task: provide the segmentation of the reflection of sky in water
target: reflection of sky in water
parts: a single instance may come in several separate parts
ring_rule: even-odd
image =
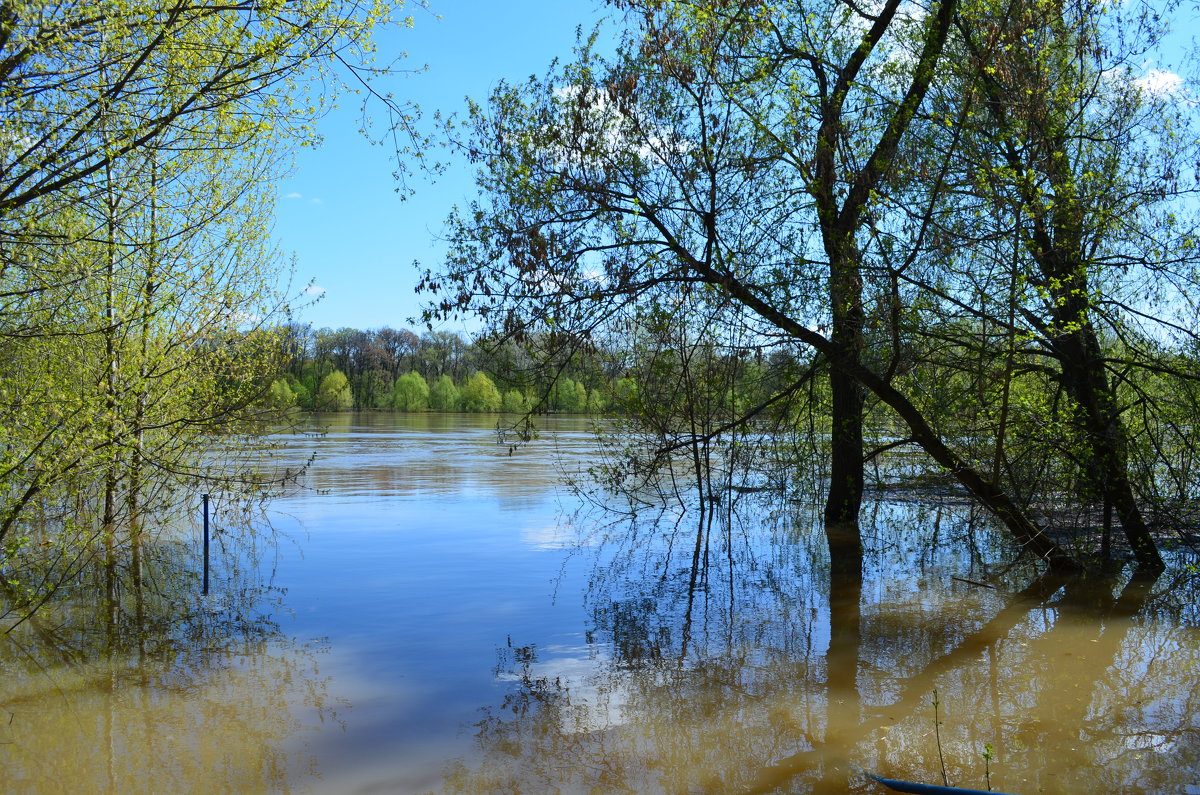
[[[570,693],[571,702],[579,708],[570,713],[569,724],[565,727],[567,732],[580,733],[608,730],[619,726],[625,722],[624,708],[627,701],[622,690],[615,690],[598,680],[598,674],[605,665],[612,663],[611,656],[591,645],[552,643],[537,649],[537,660],[528,664],[520,673],[509,670],[501,672],[498,676],[499,681],[521,684],[524,677],[542,680]]]
[[[982,747],[994,746],[993,787],[1014,792],[1179,792],[1200,786],[1200,643],[1194,589],[1173,597],[1163,580],[1151,608],[1125,575],[1086,587],[1033,588],[1027,568],[1009,569],[1012,548],[965,508],[894,502],[869,507],[871,543],[857,613],[830,604],[821,541],[810,518],[785,511],[768,521],[743,500],[749,522],[703,528],[670,512],[606,526],[572,525],[572,496],[553,487],[561,461],[569,471],[591,461],[586,421],[547,417],[543,438],[513,451],[497,442],[493,420],[461,415],[332,417],[326,436],[288,436],[270,458],[279,466],[295,466],[317,452],[308,485],[274,504],[274,525],[283,535],[270,577],[285,592],[276,621],[305,655],[271,645],[245,649],[230,671],[204,671],[190,692],[131,688],[110,675],[93,677],[69,700],[14,692],[24,733],[36,697],[69,707],[46,719],[47,733],[20,737],[47,760],[65,754],[53,731],[87,745],[95,728],[149,716],[138,731],[121,734],[132,771],[151,758],[171,790],[202,762],[225,756],[244,766],[263,758],[285,770],[296,789],[335,793],[618,791],[655,792],[846,791],[876,792],[848,772],[850,762],[901,777],[940,782],[930,698],[938,688],[943,747],[952,784],[982,787]],[[170,762],[194,725],[205,730],[201,758]],[[273,789],[280,779],[228,771],[222,781],[261,782],[249,790]],[[56,680],[76,693],[75,676]],[[709,565],[692,572],[693,554]],[[79,766],[100,764],[84,753]]]
[[[301,635],[328,636],[331,650],[323,660],[323,672],[333,677],[331,689],[350,701],[345,730],[304,739],[319,746],[324,787],[332,793],[374,783],[389,791],[416,791],[435,787],[446,760],[471,753],[462,729],[477,720],[479,707],[496,701],[509,684],[496,676],[498,650],[511,638],[554,646],[554,639],[579,632],[586,622],[579,596],[588,563],[563,552],[574,541],[554,479],[561,458],[588,440],[585,421],[557,420],[564,433],[543,437],[512,451],[496,442],[495,419],[428,417],[400,418],[399,428],[388,415],[360,415],[351,429],[334,424],[324,437],[292,437],[277,463],[300,462],[312,451],[318,454],[307,481],[317,491],[302,491],[275,504],[277,528],[300,543],[285,543],[276,581],[288,586],[287,604],[293,615],[284,628]]]

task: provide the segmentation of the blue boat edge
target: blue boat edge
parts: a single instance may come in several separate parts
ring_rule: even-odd
[[[918,783],[886,778],[862,769],[863,774],[893,791],[915,795],[1013,795],[1010,793],[964,788]]]

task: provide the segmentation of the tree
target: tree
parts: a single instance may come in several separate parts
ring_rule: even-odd
[[[499,412],[502,404],[502,396],[492,381],[485,373],[477,372],[469,379],[461,391],[461,404],[464,411],[473,412]]]
[[[607,395],[598,388],[594,388],[588,391],[588,395],[586,403],[586,411],[591,414],[600,414],[607,410],[609,403]]]
[[[504,392],[501,411],[505,413],[512,413],[523,414],[528,411],[528,402],[525,396],[517,389],[511,389]]]
[[[424,368],[428,377],[445,374],[457,381],[464,377],[463,369],[466,356],[466,345],[460,336],[454,332],[434,331],[425,334],[421,339],[420,351],[424,359]]]
[[[297,397],[295,393],[291,388],[286,379],[278,379],[272,383],[269,394],[269,398],[274,405],[284,408],[291,408],[296,405]]]
[[[398,378],[394,388],[392,407],[400,411],[411,412],[426,411],[430,406],[430,390],[427,383],[420,373],[410,371]]]
[[[0,531],[6,571],[43,565],[41,599],[88,557],[88,544],[101,538],[110,572],[123,520],[137,571],[143,513],[165,505],[183,484],[257,491],[263,476],[237,461],[235,439],[252,427],[295,336],[286,331],[287,296],[275,292],[280,265],[265,236],[277,178],[291,148],[312,141],[311,123],[322,111],[338,75],[369,78],[369,32],[389,16],[382,4],[161,3],[105,0],[85,3],[7,3],[0,7],[0,263],[0,421],[7,430],[0,459]],[[33,514],[50,535],[37,545],[26,544]],[[216,437],[229,442],[221,456],[201,456],[198,451]]]
[[[379,347],[386,352],[387,359],[391,364],[391,377],[395,380],[400,376],[401,368],[406,366],[410,370],[415,364],[415,359],[420,343],[419,337],[407,329],[396,330],[386,327],[376,331],[376,340]]]
[[[394,384],[386,370],[376,369],[369,369],[360,375],[361,385],[358,392],[359,396],[358,408],[383,409],[392,407],[394,392]]]
[[[442,375],[436,381],[430,391],[430,407],[437,411],[448,412],[460,411],[461,407],[461,398],[459,390],[449,375]]]
[[[368,41],[373,27],[389,18],[383,5],[356,3],[337,7],[308,2],[268,5],[247,2],[175,4],[105,1],[44,6],[7,4],[0,15],[0,76],[13,135],[5,142],[5,172],[0,184],[0,214],[6,239],[24,239],[70,200],[71,189],[97,177],[114,160],[147,149],[192,151],[199,137],[205,150],[262,145],[262,134],[305,137],[319,98],[306,94],[317,71],[335,62],[366,76],[367,72],[346,57],[349,48]]]
[[[1137,371],[1185,375],[1155,354],[1152,336],[1187,340],[1195,327],[1195,316],[1166,319],[1173,311],[1140,306],[1148,277],[1160,283],[1153,288],[1167,306],[1184,306],[1195,283],[1196,252],[1183,241],[1197,232],[1186,212],[1172,212],[1193,189],[1179,186],[1176,175],[1196,162],[1195,134],[1188,134],[1189,120],[1167,99],[1150,95],[1132,75],[1137,60],[1155,47],[1162,35],[1158,20],[1132,12],[1109,12],[1084,4],[1038,4],[1009,9],[978,28],[962,29],[963,46],[976,86],[973,101],[983,106],[967,132],[981,168],[976,190],[1014,219],[1010,233],[1021,248],[1016,278],[1035,287],[1018,308],[1026,327],[1021,332],[1055,368],[1054,382],[1065,394],[1067,409],[1058,420],[1079,442],[1073,453],[1083,482],[1077,492],[1114,509],[1138,561],[1145,569],[1163,566],[1133,487],[1129,465],[1130,445],[1117,384],[1137,385]],[[1095,42],[1120,40],[1122,49],[1095,46]],[[1158,326],[1149,335],[1137,326]],[[1114,350],[1119,339],[1123,355]]]
[[[278,299],[263,287],[270,261],[260,223],[264,197],[252,189],[264,166],[239,153],[192,151],[163,162],[153,154],[111,161],[72,207],[53,220],[65,228],[63,239],[41,247],[47,274],[74,273],[69,283],[50,285],[17,267],[4,272],[7,299],[0,331],[8,351],[0,383],[26,381],[32,367],[40,371],[38,390],[2,404],[5,420],[23,431],[9,438],[14,465],[2,474],[12,489],[0,515],[0,537],[9,534],[27,509],[89,491],[96,478],[102,480],[100,522],[107,543],[121,514],[136,528],[141,514],[171,493],[170,480],[219,476],[221,464],[196,460],[202,435],[245,425],[281,366],[282,350],[266,324],[279,313]],[[66,233],[72,229],[93,230],[75,240]],[[77,538],[69,529],[57,539],[64,544]],[[124,505],[118,505],[117,490],[125,483]],[[228,185],[227,192],[196,189]]]
[[[353,397],[348,379],[341,371],[336,370],[323,379],[318,390],[316,399],[317,411],[343,411],[352,409],[354,405]]]
[[[747,336],[781,348],[803,344],[818,353],[810,368],[728,427],[737,427],[776,403],[796,397],[823,367],[831,372],[833,453],[824,519],[836,570],[860,571],[861,548],[855,525],[862,494],[864,388],[906,428],[905,443],[917,446],[1003,521],[1022,547],[1064,569],[1076,565],[1018,504],[944,437],[894,379],[900,359],[885,350],[864,359],[865,295],[893,303],[894,279],[866,279],[903,266],[892,258],[906,247],[893,234],[887,244],[875,231],[883,227],[919,236],[920,226],[882,217],[903,140],[932,81],[958,4],[948,0],[924,17],[904,17],[895,1],[868,18],[851,5],[832,2],[803,14],[786,15],[756,4],[630,4],[637,27],[611,64],[584,47],[578,61],[546,80],[496,89],[487,108],[476,108],[471,138],[463,143],[480,167],[478,180],[486,198],[454,222],[454,250],[442,271],[428,271],[421,286],[441,294],[441,314],[479,310],[497,335],[515,337],[546,329],[564,347],[583,347],[592,338],[636,325],[639,315],[656,312],[683,320],[707,317],[724,306],[723,325],[702,329],[714,345],[731,347]]]
[[[555,382],[551,390],[548,401],[549,407],[554,410],[569,413],[582,413],[586,407],[586,388],[580,383],[568,377],[562,377]]]

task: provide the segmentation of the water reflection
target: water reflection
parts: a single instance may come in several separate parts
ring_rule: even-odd
[[[428,496],[453,496],[458,499],[497,498],[505,509],[516,510],[537,506],[553,483],[560,461],[569,468],[563,474],[576,474],[587,465],[585,457],[591,450],[590,421],[584,418],[550,417],[539,419],[542,430],[536,445],[522,445],[510,434],[500,437],[514,419],[499,415],[419,413],[398,415],[362,413],[314,414],[305,418],[304,432],[292,437],[282,454],[299,463],[312,453],[316,456],[309,472],[308,483],[315,488],[328,489],[332,499],[342,502]]]
[[[317,455],[302,488],[275,503],[285,541],[274,558],[222,560],[219,612],[194,611],[194,549],[163,544],[149,559],[141,588],[126,573],[115,591],[100,578],[77,591],[102,595],[20,627],[0,652],[0,744],[10,790],[52,791],[574,792],[879,792],[854,766],[909,780],[941,781],[931,696],[938,690],[942,754],[951,784],[985,787],[983,749],[992,746],[991,785],[1009,793],[1200,790],[1198,676],[1200,599],[1182,564],[1153,584],[1117,571],[1086,581],[1041,577],[965,505],[875,502],[863,578],[829,578],[823,533],[800,508],[747,493],[698,522],[692,513],[642,510],[633,522],[576,513],[572,496],[553,487],[560,471],[579,471],[592,459],[587,421],[545,417],[541,439],[515,450],[497,443],[494,417],[342,415],[260,451],[271,463],[292,468]],[[270,582],[287,585],[287,597],[270,598]]]
[[[75,586],[73,599],[51,603],[0,638],[0,762],[5,772],[5,790],[28,792],[255,792],[281,790],[315,772],[316,760],[297,747],[296,737],[338,719],[340,705],[329,696],[317,660],[323,644],[301,643],[284,635],[270,613],[276,599],[257,577],[252,561],[223,558],[228,570],[212,600],[196,598],[194,568],[185,546],[164,540],[140,550],[136,566],[86,568]]]
[[[447,772],[448,792],[881,792],[858,771],[860,767],[898,778],[941,783],[943,758],[949,783],[983,789],[987,784],[983,752],[991,746],[990,787],[1007,792],[1183,791],[1200,783],[1200,715],[1195,708],[1200,640],[1194,614],[1195,584],[1130,578],[1118,571],[1086,579],[1061,580],[1017,566],[968,509],[939,506],[937,522],[897,522],[914,511],[892,506],[876,515],[875,543],[863,577],[829,579],[820,563],[821,535],[732,519],[722,528],[696,527],[697,547],[669,534],[653,552],[630,545],[598,569],[589,594],[592,619],[590,651],[566,656],[514,641],[501,650],[498,677],[518,685],[500,704],[484,708],[476,729],[482,757],[475,765],[460,759]],[[939,693],[941,758],[934,729],[933,694]],[[917,547],[922,553],[896,567],[895,557]],[[642,542],[654,537],[646,528],[629,528]],[[928,556],[936,536],[945,551]]]

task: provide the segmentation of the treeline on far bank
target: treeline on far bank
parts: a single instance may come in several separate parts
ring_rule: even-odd
[[[631,352],[594,345],[550,363],[536,353],[539,345],[496,344],[492,339],[469,340],[454,332],[434,331],[419,335],[406,329],[316,329],[294,323],[283,330],[287,367],[270,388],[271,403],[306,411],[499,412],[508,413],[653,414],[647,404],[676,403],[680,364],[666,353]],[[723,371],[719,379],[709,373],[710,402],[746,407],[760,403],[807,365],[792,348],[748,348],[735,357],[716,356],[729,362],[708,361],[706,368]]]
[[[524,365],[512,350],[496,351],[451,332],[435,331],[418,335],[406,329],[314,329],[294,324],[286,330],[288,365],[284,375],[271,385],[271,400],[277,405],[311,411],[387,410],[409,412],[500,412],[523,413],[533,410],[566,413],[604,413],[630,399],[635,383],[612,362],[598,356],[572,362],[550,378],[542,369]]]

